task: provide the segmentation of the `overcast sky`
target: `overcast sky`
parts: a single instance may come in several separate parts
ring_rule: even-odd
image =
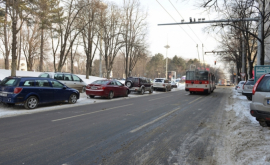
[[[167,45],[167,40],[170,47],[168,50],[168,57],[172,58],[175,55],[180,56],[186,59],[191,58],[198,58],[198,52],[199,51],[200,60],[203,60],[202,53],[204,51],[212,51],[217,47],[217,43],[214,38],[210,35],[203,32],[203,28],[210,25],[208,24],[199,24],[164,26],[158,26],[158,24],[167,23],[175,23],[175,21],[180,22],[184,18],[185,22],[188,22],[190,17],[198,19],[199,18],[205,18],[205,20],[211,20],[218,19],[216,14],[203,12],[203,10],[196,7],[195,0],[184,1],[180,0],[141,0],[142,6],[148,11],[149,17],[148,16],[149,29],[148,42],[150,46],[150,50],[152,55],[159,53],[161,53],[166,56],[166,50],[163,46]],[[213,65],[216,59],[213,55],[207,54],[204,58],[206,63]],[[110,0],[121,5],[123,0]],[[197,50],[196,46],[198,43],[198,50]],[[202,43],[204,47],[202,51]]]

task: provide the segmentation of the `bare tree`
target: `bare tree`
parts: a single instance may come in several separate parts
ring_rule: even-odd
[[[34,70],[33,68],[35,60],[36,58],[37,60],[39,55],[40,37],[39,39],[40,34],[38,32],[39,27],[38,26],[36,23],[34,26],[26,26],[25,30],[23,30],[22,35],[23,40],[22,45],[23,52],[26,59],[27,65],[27,70],[31,70],[30,71]]]
[[[147,28],[146,20],[147,16],[147,12],[143,12],[141,7],[140,4],[139,0],[123,0],[123,8],[124,12],[123,17],[124,24],[123,37],[125,45],[124,49],[125,55],[125,71],[126,77],[130,76],[132,70],[137,61],[136,59],[136,55],[140,55],[142,51],[139,51],[139,47],[140,48],[144,49],[145,45],[144,44],[144,39],[146,34]],[[135,57],[135,60],[132,59]]]
[[[122,36],[123,24],[121,19],[121,15],[120,10],[115,4],[109,4],[108,7],[106,15],[104,16],[105,18],[100,24],[103,34],[102,38],[104,42],[104,57],[106,72],[106,76],[108,79],[113,68],[113,65],[115,58],[118,54],[120,50],[124,45],[124,43],[121,36]]]

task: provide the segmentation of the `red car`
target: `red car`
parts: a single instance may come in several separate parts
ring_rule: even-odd
[[[125,86],[125,85],[118,81],[114,80],[97,80],[92,83],[87,85],[86,88],[86,96],[87,94],[90,98],[94,98],[96,96],[107,97],[108,99],[112,99],[113,97],[122,96],[127,97],[130,92],[128,87]]]

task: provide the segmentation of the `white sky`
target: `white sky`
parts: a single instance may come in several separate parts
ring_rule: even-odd
[[[204,27],[208,26],[210,24],[200,24],[180,25],[162,26],[158,26],[158,24],[169,23],[176,23],[171,17],[172,16],[177,22],[181,22],[183,16],[185,22],[189,22],[190,17],[198,19],[199,18],[205,18],[205,20],[212,20],[217,19],[215,14],[209,15],[201,9],[196,8],[193,0],[186,1],[178,0],[141,0],[142,6],[147,10],[149,15],[148,19],[149,27],[149,36],[148,41],[152,55],[159,53],[161,53],[166,57],[166,50],[163,46],[167,45],[167,40],[170,47],[168,50],[168,57],[172,58],[175,55],[180,56],[187,59],[190,58],[198,58],[198,51],[199,51],[200,56],[200,60],[202,60],[202,43],[204,46],[204,51],[211,51],[215,49],[217,45],[217,43],[214,38],[207,34],[202,31]],[[204,58],[206,63],[210,64],[214,68],[214,62],[217,58],[212,55],[208,53]],[[110,0],[118,4],[122,4],[123,0]],[[169,13],[169,14],[162,8],[164,7]],[[198,43],[198,50],[197,50],[196,46]],[[217,68],[219,64],[217,61]],[[171,3],[176,7],[174,8]],[[175,8],[178,10],[176,12]],[[179,12],[181,16],[177,13]]]

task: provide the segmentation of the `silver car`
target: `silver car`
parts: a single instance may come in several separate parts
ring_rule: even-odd
[[[237,86],[237,91],[238,93],[242,93],[243,89],[243,84],[246,82],[244,81],[240,81]]]
[[[252,92],[253,96],[252,97],[252,101],[250,104],[250,112],[252,116],[256,117],[256,120],[259,121],[260,125],[264,127],[270,127],[270,74],[266,74],[262,76],[261,77],[255,84]]]
[[[247,80],[245,84],[244,83],[243,88],[242,95],[245,95],[246,96],[248,100],[252,100],[252,91],[254,84],[254,79],[250,79],[248,80]]]
[[[43,72],[45,73],[41,73],[38,77],[43,77],[56,79],[57,80],[69,87],[72,88],[76,89],[81,93],[85,92],[85,89],[87,84],[77,76],[73,74],[69,73],[55,72]]]
[[[171,91],[172,88],[170,82],[169,84],[169,80],[164,78],[158,78],[154,79],[153,87],[155,91],[156,90],[160,89],[166,91],[164,92]]]

